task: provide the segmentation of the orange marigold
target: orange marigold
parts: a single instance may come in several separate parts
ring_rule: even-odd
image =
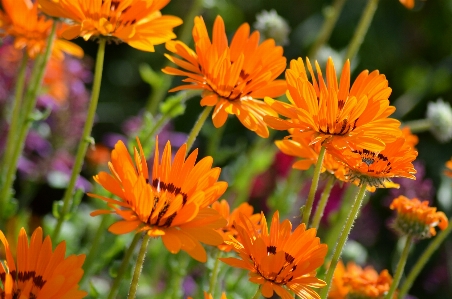
[[[450,160],[446,162],[446,165],[445,165],[447,169],[444,171],[445,175],[452,178],[452,157]]]
[[[17,248],[17,252],[12,253],[9,244],[4,234],[0,230],[0,239],[5,249],[6,260],[0,265],[0,276],[2,284],[0,288],[0,297],[5,299],[22,298],[34,298],[57,299],[67,298],[76,299],[82,298],[86,296],[87,292],[80,290],[78,283],[83,275],[82,265],[85,259],[85,255],[71,255],[65,258],[66,245],[64,241],[57,245],[55,251],[52,251],[52,243],[48,235],[42,242],[43,234],[42,230],[39,226],[32,234],[30,244],[24,227],[20,230]]]
[[[275,45],[274,39],[268,39],[259,45],[259,31],[254,31],[250,36],[250,26],[246,23],[241,25],[235,34],[229,47],[223,20],[219,15],[215,21],[213,29],[213,37],[211,42],[203,18],[196,16],[193,32],[196,51],[191,50],[188,46],[180,41],[171,41],[166,44],[167,49],[183,58],[181,59],[168,55],[166,57],[185,70],[181,70],[171,67],[167,67],[162,71],[171,75],[187,76],[183,81],[191,84],[174,88],[169,91],[176,91],[186,89],[197,89],[204,90],[200,104],[204,106],[215,106],[212,118],[216,128],[223,126],[229,114],[235,114],[245,127],[263,137],[269,137],[269,131],[263,120],[264,115],[278,116],[269,106],[259,99],[266,96],[277,97],[285,93],[286,87],[285,80],[275,80],[286,69],[286,59],[283,55],[283,48]]]
[[[363,71],[357,78],[350,89],[350,63],[348,59],[343,67],[339,85],[336,77],[336,73],[332,59],[328,59],[326,70],[326,83],[319,66],[316,61],[318,80],[316,80],[310,61],[306,58],[306,64],[313,83],[309,82],[303,59],[291,60],[290,68],[286,70],[286,77],[288,89],[286,95],[291,103],[286,103],[266,97],[265,101],[276,111],[288,119],[283,119],[270,115],[264,116],[264,120],[270,127],[280,130],[287,130],[292,129],[291,134],[301,134],[310,136],[311,140],[310,144],[319,143],[330,147],[345,148],[352,145],[375,151],[380,151],[384,149],[386,143],[393,142],[401,135],[399,120],[386,118],[395,111],[395,107],[389,105],[388,97],[392,93],[385,76],[376,71],[371,72]]]
[[[236,229],[234,224],[240,222],[240,215],[242,215],[250,220],[254,224],[252,225],[258,229],[260,228],[261,213],[253,214],[253,207],[247,203],[242,203],[235,209],[234,209],[231,214],[229,205],[226,200],[222,200],[219,202],[215,202],[212,204],[212,208],[219,212],[220,215],[228,221],[227,225],[219,230],[217,230],[222,236],[224,241],[230,241],[230,236],[232,236],[240,241],[240,238]],[[223,251],[228,252],[234,249],[229,244],[223,243],[218,246],[219,249]]]
[[[92,216],[108,213],[115,213],[123,219],[110,226],[109,231],[115,234],[125,234],[133,231],[140,232],[145,231],[149,236],[156,237],[161,236],[165,246],[173,254],[177,253],[182,249],[195,259],[199,261],[205,262],[207,258],[206,253],[200,242],[216,246],[223,242],[223,238],[214,230],[225,226],[226,222],[217,211],[208,207],[222,195],[227,187],[227,182],[217,182],[221,168],[212,168],[213,159],[208,155],[196,164],[197,148],[185,159],[187,147],[186,143],[179,149],[171,164],[171,146],[168,140],[164,150],[161,162],[159,160],[158,139],[156,143],[152,177],[149,177],[148,166],[140,142],[137,137],[139,151],[135,147],[134,154],[135,166],[122,140],[117,142],[111,156],[109,166],[111,174],[101,172],[93,178],[108,191],[121,199],[117,200],[94,194],[89,195],[105,201],[112,210],[97,210],[91,213]]]
[[[448,220],[446,216],[443,212],[437,212],[435,207],[429,207],[428,201],[421,201],[417,198],[409,199],[404,196],[399,196],[392,201],[390,208],[397,211],[397,216],[394,222],[394,228],[402,234],[411,235],[419,239],[428,238],[436,235],[435,227],[438,226],[443,230],[448,227]]]
[[[87,40],[93,37],[97,37],[102,36],[124,42],[137,49],[144,51],[154,51],[154,46],[165,42],[176,37],[172,29],[183,22],[180,18],[173,16],[162,15],[160,10],[170,2],[170,0],[109,0],[103,1],[81,0],[38,0],[44,12],[52,16],[66,18],[73,21],[61,35],[67,39],[73,39],[80,36]]]
[[[300,224],[292,233],[292,224],[288,219],[280,223],[278,210],[273,216],[269,234],[265,217],[262,214],[262,230],[256,230],[250,220],[243,217],[241,224],[236,224],[236,228],[242,241],[232,238],[228,243],[234,247],[235,251],[239,253],[241,259],[233,258],[221,258],[222,261],[232,266],[249,270],[250,281],[261,285],[260,291],[264,297],[268,298],[272,297],[275,291],[282,299],[294,298],[285,287],[292,291],[297,295],[305,299],[320,298],[318,294],[310,288],[317,288],[325,286],[325,282],[315,277],[317,268],[323,264],[327,251],[327,244],[320,244],[320,239],[316,237],[316,228],[306,230],[305,224]]]
[[[335,270],[331,289],[328,295],[328,299],[345,299],[349,298],[372,299],[383,299],[388,291],[392,283],[392,278],[388,271],[384,270],[378,274],[378,273],[373,267],[369,266],[365,267],[364,269],[352,262],[347,263],[346,268],[340,260]]]
[[[31,58],[35,58],[37,54],[44,53],[48,38],[54,21],[43,16],[38,8],[38,3],[30,0],[1,0],[6,15],[0,17],[0,27],[3,27],[4,34],[9,35],[14,37],[14,46],[18,49],[25,49]],[[83,50],[74,44],[62,39],[56,39],[53,46],[53,54],[61,58],[64,52],[79,57],[83,57]]]

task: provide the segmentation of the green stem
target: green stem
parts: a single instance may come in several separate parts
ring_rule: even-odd
[[[439,247],[442,243],[448,236],[452,230],[452,225],[449,224],[447,228],[439,233],[434,239],[428,246],[417,261],[411,270],[399,291],[399,298],[404,298],[407,293],[410,289],[415,280],[420,272],[433,254]],[[448,222],[452,224],[452,217]]]
[[[31,116],[36,103],[38,93],[40,89],[45,72],[46,66],[50,56],[56,31],[56,22],[53,22],[50,34],[49,34],[44,55],[40,54],[36,59],[28,89],[27,90],[22,108],[20,109],[20,113],[23,117],[18,121],[23,123],[19,125],[19,130],[18,137],[15,138],[16,146],[11,154],[11,158],[6,165],[7,168],[4,183],[0,192],[0,219],[3,219],[5,207],[10,197],[10,190],[11,190],[17,168],[18,161],[23,149],[25,142],[32,120]]]
[[[332,6],[327,7],[325,11],[325,20],[323,24],[319,34],[316,40],[312,46],[308,56],[314,59],[318,52],[324,44],[328,42],[336,23],[338,19],[346,0],[334,0]]]
[[[259,298],[261,294],[260,289],[260,287],[258,287],[256,292],[254,296],[253,295],[252,299],[258,299]]]
[[[141,234],[136,234],[125,254],[119,269],[116,277],[110,289],[109,295],[108,295],[107,299],[114,299],[123,277],[128,267],[130,259],[132,256],[136,246],[138,242],[141,238]]]
[[[215,132],[209,136],[209,138],[207,146],[207,155],[214,157],[215,157],[218,151],[226,126],[226,122],[224,125],[219,128],[214,128]]]
[[[77,179],[81,170],[86,152],[89,144],[91,143],[90,138],[92,128],[100,92],[101,83],[103,66],[105,50],[106,40],[105,38],[100,38],[95,67],[93,84],[91,97],[86,120],[81,139],[79,143],[70,179],[63,197],[63,205],[58,218],[56,226],[53,232],[52,239],[57,240],[63,223],[65,220],[70,208],[70,204],[74,191]]]
[[[326,149],[323,145],[320,150],[320,151],[317,162],[315,167],[312,181],[307,201],[305,206],[301,208],[303,209],[302,217],[302,223],[308,224],[313,204],[316,192],[318,185],[320,175],[324,157],[326,150]]]
[[[408,234],[404,248],[400,257],[392,283],[390,289],[387,294],[386,293],[385,299],[392,299],[395,291],[399,283],[404,270],[405,266],[413,240],[413,236]],[[398,296],[398,298],[404,298],[399,296]]]
[[[317,206],[313,220],[311,227],[318,229],[319,224],[321,219],[331,191],[334,185],[335,181],[335,176],[330,174],[327,182],[322,193],[320,200]]]
[[[346,53],[345,58],[352,60],[358,51],[367,33],[369,27],[371,23],[376,10],[378,6],[378,0],[369,0],[364,10],[358,25],[353,36]]]
[[[347,240],[355,220],[359,213],[362,202],[363,201],[367,185],[363,184],[360,188],[356,197],[353,205],[349,214],[346,222],[343,228],[342,233],[336,245],[332,259],[332,260],[327,271],[325,281],[327,285],[321,291],[320,295],[322,299],[326,299],[332,280],[335,269],[339,261],[344,246]]]
[[[187,139],[187,153],[188,153],[192,146],[195,140],[206,120],[210,114],[214,106],[206,106],[196,122],[189,135]]]
[[[136,263],[130,287],[128,297],[126,298],[130,299],[134,299],[136,296],[136,290],[137,292],[139,278],[141,274],[143,265],[145,258],[150,237],[148,234],[145,234],[142,240],[142,242],[139,253],[137,257]]]
[[[219,271],[219,266],[220,262],[219,258],[221,257],[222,253],[222,251],[218,249],[217,248],[217,253],[215,257],[215,261],[214,266],[212,270],[210,279],[209,284],[209,288],[208,293],[210,293],[214,299],[215,287]]]
[[[432,125],[431,121],[428,119],[421,119],[417,120],[414,120],[402,123],[404,127],[409,127],[412,134],[421,133],[430,130],[430,129]]]

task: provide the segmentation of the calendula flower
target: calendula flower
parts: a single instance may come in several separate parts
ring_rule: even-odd
[[[213,296],[210,294],[206,292],[204,292],[204,299],[213,299]],[[220,298],[221,299],[227,299],[226,294],[223,292]],[[188,297],[187,299],[193,299],[192,297]]]
[[[82,265],[85,259],[85,255],[71,255],[65,258],[66,245],[64,241],[57,245],[54,251],[52,249],[52,243],[48,235],[42,242],[43,234],[42,230],[39,226],[33,233],[29,242],[24,228],[20,229],[17,248],[17,252],[11,252],[10,246],[4,234],[0,230],[0,239],[3,244],[5,250],[6,260],[1,263],[0,270],[0,276],[2,283],[0,290],[0,297],[5,299],[24,298],[49,299],[60,299],[65,298],[76,299],[85,297],[88,293],[79,289],[78,283],[83,275]]]
[[[18,49],[25,49],[30,57],[33,58],[38,54],[44,52],[46,47],[48,38],[54,21],[48,19],[39,12],[38,3],[30,0],[1,0],[3,8],[7,16],[7,22],[5,16],[0,18],[0,23],[7,23],[3,27],[6,35],[10,35],[14,37],[14,46]],[[74,44],[62,39],[56,39],[53,46],[53,53],[61,58],[64,52],[79,57],[83,57],[83,50]]]
[[[417,152],[406,143],[404,138],[398,138],[395,142],[387,144],[385,149],[381,152],[358,148],[354,149],[341,151],[337,150],[332,151],[333,155],[343,162],[347,169],[347,173],[345,176],[345,180],[358,185],[366,184],[373,192],[375,188],[393,188],[399,186],[392,183],[390,178],[398,177],[402,177],[411,179],[415,179],[415,170],[412,163],[417,158]]]
[[[65,18],[70,20],[70,26],[62,33],[62,37],[70,40],[80,36],[87,40],[93,37],[105,37],[126,43],[135,48],[144,51],[154,51],[154,46],[165,42],[176,37],[172,29],[182,23],[182,19],[174,16],[162,15],[160,10],[170,2],[170,0],[112,0],[102,1],[80,0],[38,0],[44,12],[51,16]]]
[[[266,125],[263,121],[263,115],[278,116],[269,106],[259,99],[266,96],[277,97],[285,93],[286,87],[285,80],[275,80],[285,69],[286,63],[282,47],[276,46],[273,39],[268,39],[259,45],[259,32],[255,31],[250,36],[250,26],[246,23],[241,25],[235,34],[229,46],[223,20],[219,15],[214,22],[212,41],[209,37],[204,20],[200,17],[196,17],[193,32],[195,51],[180,41],[171,41],[165,44],[167,49],[183,58],[183,60],[169,55],[165,56],[184,70],[180,70],[172,67],[167,67],[162,71],[171,75],[187,76],[183,81],[191,84],[176,87],[169,91],[176,91],[186,89],[196,89],[203,90],[201,106],[215,106],[212,118],[216,128],[223,126],[229,114],[235,114],[246,128],[257,133],[260,137],[268,137],[269,133]]]
[[[404,196],[399,196],[393,200],[389,208],[397,211],[397,215],[393,225],[396,230],[402,234],[407,235],[411,235],[419,239],[428,238],[436,235],[435,227],[438,226],[443,230],[448,227],[448,220],[446,216],[443,212],[437,212],[435,207],[429,207],[428,201],[421,201],[416,198],[410,199]]]
[[[399,127],[400,122],[387,117],[395,111],[394,107],[389,105],[388,98],[391,92],[385,76],[376,71],[371,72],[363,71],[358,77],[350,89],[350,62],[347,60],[343,67],[339,85],[336,76],[333,61],[329,57],[326,68],[326,83],[317,62],[316,65],[318,80],[314,77],[314,72],[308,58],[306,64],[313,83],[309,82],[303,59],[291,60],[290,67],[286,72],[288,90],[286,94],[290,103],[276,101],[268,97],[264,99],[272,108],[288,119],[283,119],[270,115],[264,116],[264,120],[270,127],[280,130],[287,130],[292,129],[291,134],[301,134],[310,136],[311,140],[310,144],[319,143],[328,147],[345,148],[352,144],[357,147],[366,148],[373,151],[382,151],[387,143],[395,141],[401,134]]]
[[[262,217],[262,230],[255,229],[251,221],[243,216],[241,224],[236,224],[236,228],[242,241],[232,238],[228,243],[234,247],[235,251],[239,253],[241,259],[233,258],[221,258],[222,261],[232,266],[249,270],[249,280],[254,283],[259,284],[262,295],[267,298],[272,297],[275,291],[282,299],[294,298],[287,289],[304,299],[321,298],[312,288],[317,288],[325,286],[325,282],[315,277],[317,268],[323,264],[327,250],[327,244],[320,244],[320,239],[316,237],[316,228],[306,230],[305,224],[300,224],[292,233],[292,224],[288,219],[280,223],[278,210],[273,216],[269,234],[264,214]]]
[[[399,0],[401,4],[403,4],[406,8],[411,9],[414,7],[415,3],[415,1],[413,0]]]
[[[365,267],[364,269],[352,262],[347,263],[346,268],[340,260],[335,270],[331,289],[328,295],[328,299],[346,299],[350,298],[369,299],[383,299],[391,286],[393,279],[387,270],[383,270],[382,272],[378,273],[373,267],[369,266]]]
[[[446,164],[446,168],[448,168],[444,171],[445,175],[452,178],[452,157],[451,160],[447,161]]]
[[[118,140],[111,155],[109,166],[111,173],[101,172],[94,177],[95,181],[121,199],[117,200],[94,194],[88,195],[106,201],[112,210],[97,210],[91,213],[92,216],[108,213],[115,213],[123,219],[110,226],[109,231],[115,234],[125,234],[133,231],[137,233],[144,232],[153,237],[161,237],[166,248],[173,254],[178,253],[181,249],[197,260],[205,262],[207,257],[205,251],[200,242],[216,246],[223,242],[223,238],[214,230],[225,226],[226,222],[217,211],[208,207],[222,195],[227,187],[227,182],[217,182],[221,168],[212,168],[213,159],[209,156],[196,163],[197,148],[185,160],[186,150],[186,143],[179,149],[171,163],[171,145],[168,140],[160,163],[159,159],[158,140],[156,142],[153,168],[151,177],[149,177],[147,163],[140,143],[137,137],[139,148],[134,150],[134,159],[132,160],[123,142]]]
[[[232,236],[240,241],[240,238],[236,229],[235,228],[235,223],[241,222],[239,215],[242,215],[250,220],[254,224],[252,225],[258,229],[260,228],[261,213],[253,214],[253,207],[247,203],[240,204],[237,208],[230,212],[230,208],[228,203],[226,200],[222,200],[219,202],[214,202],[211,207],[216,210],[221,216],[227,220],[227,225],[219,230],[217,230],[223,237],[224,241],[230,241],[230,236]],[[225,243],[218,245],[219,249],[223,251],[228,252],[232,250],[232,246]]]

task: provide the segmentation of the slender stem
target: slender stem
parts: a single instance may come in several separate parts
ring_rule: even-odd
[[[110,289],[109,295],[108,295],[107,299],[114,299],[117,291],[119,287],[126,270],[129,264],[130,259],[132,256],[136,246],[138,242],[141,238],[141,234],[136,234],[125,254],[119,269],[116,277]]]
[[[106,39],[102,38],[99,41],[99,45],[96,60],[93,84],[91,97],[86,120],[81,139],[77,151],[70,179],[66,190],[63,197],[63,206],[60,212],[55,229],[54,228],[52,239],[57,240],[61,227],[70,209],[70,204],[74,191],[77,179],[81,170],[86,152],[89,144],[90,144],[90,137],[100,92],[101,83],[105,49]]]
[[[136,293],[138,286],[139,277],[140,277],[147,250],[148,245],[150,238],[149,234],[145,234],[142,240],[142,242],[139,253],[137,257],[136,263],[130,287],[128,297],[126,298],[130,299],[134,299],[136,297]]]
[[[325,43],[327,43],[331,35],[337,21],[344,5],[347,0],[334,0],[332,6],[327,7],[325,11],[325,20],[323,24],[319,34],[316,40],[312,46],[308,55],[308,56],[314,59],[317,53]]]
[[[330,174],[327,182],[322,193],[320,200],[317,206],[313,220],[311,227],[318,229],[319,224],[321,219],[331,191],[334,185],[335,181],[335,176]]]
[[[256,292],[254,296],[253,295],[252,299],[258,299],[259,298],[261,294],[260,287],[258,287]]]
[[[404,270],[405,266],[413,240],[413,236],[408,234],[404,248],[400,257],[392,283],[390,289],[387,294],[386,293],[385,299],[392,299],[395,291],[399,283]],[[404,298],[399,296],[398,296],[398,298]]]
[[[195,140],[206,120],[210,114],[214,106],[206,106],[196,122],[189,135],[187,139],[187,153],[188,153],[192,146]]]
[[[214,128],[216,129],[215,133],[210,135],[209,138],[207,146],[207,155],[214,157],[215,157],[221,142],[226,126],[226,122],[224,125],[219,128]]]
[[[302,218],[302,223],[308,224],[313,204],[316,192],[318,185],[320,175],[324,157],[326,150],[326,149],[323,145],[320,150],[320,151],[316,165],[314,171],[313,178],[310,189],[308,197],[306,204],[302,209],[303,209]]]
[[[353,224],[359,213],[362,202],[363,201],[367,185],[363,184],[360,188],[356,197],[353,205],[349,214],[341,235],[336,245],[332,259],[332,260],[327,271],[325,281],[327,285],[321,291],[320,295],[322,299],[326,299],[332,280],[335,269],[339,261],[344,246],[347,240],[351,230],[353,226]]]
[[[209,288],[208,293],[210,293],[214,299],[215,287],[219,271],[219,266],[220,262],[219,258],[221,257],[222,253],[222,251],[218,249],[217,248],[217,253],[215,257],[215,261],[214,266],[212,270],[210,279],[209,284]]]
[[[47,63],[50,57],[56,30],[56,22],[53,22],[50,34],[49,34],[44,55],[40,54],[35,60],[35,64],[33,68],[32,74],[29,86],[27,90],[22,108],[20,110],[22,117],[20,121],[23,123],[19,125],[19,130],[18,137],[15,138],[16,145],[7,164],[6,177],[0,193],[0,219],[3,218],[6,205],[10,197],[10,190],[11,190],[17,168],[18,161],[23,149],[30,125],[32,121],[31,116],[36,103],[38,93],[42,83]]]
[[[371,23],[376,10],[377,9],[379,0],[369,0],[364,10],[358,25],[353,36],[346,53],[345,58],[352,60],[358,51],[363,41],[366,34]]]
[[[430,120],[428,119],[421,119],[417,120],[414,120],[406,122],[403,123],[404,128],[405,126],[410,128],[411,133],[416,134],[414,133],[419,133],[427,131],[431,128],[432,124]]]

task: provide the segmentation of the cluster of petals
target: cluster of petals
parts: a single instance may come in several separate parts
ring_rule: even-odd
[[[62,33],[62,37],[70,40],[80,36],[87,40],[93,37],[103,37],[115,39],[124,42],[137,49],[144,51],[154,51],[154,46],[165,42],[176,37],[172,29],[182,23],[182,19],[174,16],[162,15],[160,10],[168,4],[171,0],[61,0],[57,1],[49,0],[37,0],[43,11],[50,16],[64,18],[69,20],[70,24]]]
[[[221,168],[212,168],[213,160],[209,155],[196,163],[197,153],[197,148],[185,159],[187,148],[186,143],[177,151],[171,163],[171,144],[167,142],[160,162],[159,158],[158,139],[156,142],[152,176],[149,176],[148,167],[140,142],[137,138],[139,149],[134,149],[134,161],[130,156],[122,140],[117,142],[111,154],[111,161],[108,165],[111,173],[101,172],[93,178],[108,191],[119,198],[119,200],[93,194],[88,195],[105,201],[111,209],[94,211],[90,215],[95,216],[100,214],[113,213],[118,215],[123,219],[110,226],[109,231],[115,234],[123,234],[131,232],[144,232],[153,237],[161,237],[164,244],[171,253],[177,253],[182,249],[198,261],[205,262],[207,258],[206,253],[200,242],[215,246],[223,243],[223,237],[214,230],[226,226],[226,220],[215,210],[208,207],[224,193],[227,187],[227,182],[218,182]]]
[[[382,272],[378,273],[373,267],[369,266],[365,267],[364,269],[352,262],[347,263],[347,267],[340,261],[335,270],[331,289],[328,295],[328,299],[344,299],[351,298],[374,299],[383,299],[390,288],[393,279],[387,270],[383,270]]]
[[[319,142],[328,148],[334,147],[340,149],[347,148],[352,144],[357,147],[366,148],[373,151],[380,151],[384,149],[386,143],[394,142],[401,134],[399,120],[387,118],[395,111],[395,107],[389,105],[388,98],[391,92],[385,76],[376,71],[370,72],[362,71],[350,88],[350,61],[346,61],[343,67],[339,84],[332,59],[328,59],[326,67],[326,81],[324,80],[319,64],[315,64],[318,76],[317,80],[310,62],[307,58],[306,65],[312,81],[310,83],[303,59],[291,60],[290,68],[286,70],[286,78],[288,90],[285,94],[291,103],[280,102],[268,97],[264,100],[277,112],[286,119],[268,115],[264,117],[265,122],[272,128],[280,130],[293,130],[291,134],[301,134],[310,136],[312,144]]]
[[[235,209],[231,213],[229,204],[226,200],[223,200],[212,203],[212,208],[217,211],[223,218],[227,220],[227,225],[217,231],[222,235],[224,241],[229,241],[231,240],[230,236],[235,237],[240,243],[240,238],[236,229],[235,228],[235,223],[239,223],[241,219],[240,215],[242,215],[251,221],[253,225],[256,229],[260,229],[261,214],[259,213],[253,214],[254,208],[246,202],[241,204]],[[231,251],[233,247],[225,243],[218,245],[218,248],[221,250],[227,252]]]
[[[273,216],[269,234],[264,214],[262,217],[262,230],[257,230],[247,218],[243,217],[241,223],[235,225],[241,241],[233,238],[228,242],[239,255],[241,259],[233,258],[221,258],[222,261],[234,267],[245,269],[249,271],[249,280],[254,283],[259,284],[262,295],[267,298],[271,298],[275,292],[283,299],[294,298],[289,291],[293,291],[298,296],[305,299],[320,298],[318,294],[310,288],[317,288],[325,286],[325,282],[315,277],[317,268],[323,264],[327,251],[327,244],[320,244],[320,240],[316,235],[316,229],[306,230],[305,224],[300,224],[292,233],[292,224],[288,219],[280,223],[278,210]]]
[[[446,165],[446,170],[444,172],[445,175],[452,178],[452,157],[448,162],[447,160],[445,167]]]
[[[416,198],[410,199],[404,196],[399,196],[392,201],[390,208],[397,211],[397,216],[393,226],[402,234],[412,235],[417,238],[421,239],[424,238],[428,238],[436,235],[435,227],[437,226],[442,230],[446,229],[448,225],[448,219],[443,212],[437,212],[437,207],[429,207],[429,201],[421,201]]]
[[[215,106],[212,118],[216,128],[223,126],[227,119],[229,114],[234,114],[246,128],[257,133],[260,137],[268,137],[269,131],[263,120],[264,115],[278,116],[270,107],[261,100],[264,96],[277,97],[283,95],[286,90],[286,84],[284,80],[275,80],[286,69],[286,59],[283,55],[283,48],[275,45],[274,39],[268,39],[259,44],[260,35],[257,30],[250,35],[250,27],[247,23],[240,25],[229,46],[223,20],[219,15],[215,21],[211,40],[202,17],[196,17],[194,21],[193,37],[195,45],[195,52],[181,41],[171,41],[166,43],[166,48],[171,52],[181,57],[182,59],[168,55],[165,56],[184,70],[168,67],[162,70],[167,74],[188,77],[182,81],[189,83],[175,88],[169,91],[192,89],[203,90],[201,106]]]
[[[34,58],[45,51],[48,40],[54,21],[47,18],[40,12],[38,3],[30,0],[0,0],[5,13],[0,13],[0,27],[1,35],[5,35],[14,37],[14,46],[18,49],[26,49],[28,56]],[[83,50],[74,44],[59,38],[54,41],[52,52],[58,57],[63,57],[62,51],[78,57],[83,57]]]
[[[39,227],[33,233],[29,243],[25,228],[20,229],[17,247],[17,252],[12,252],[10,245],[4,234],[0,230],[0,239],[3,244],[6,261],[0,265],[0,274],[2,285],[0,289],[0,297],[5,299],[22,298],[51,299],[78,299],[86,296],[87,292],[78,289],[78,283],[83,275],[82,265],[85,259],[85,255],[71,255],[65,258],[66,246],[64,241],[57,245],[54,251],[52,249],[52,243],[49,236],[42,240],[43,236],[43,230]]]

